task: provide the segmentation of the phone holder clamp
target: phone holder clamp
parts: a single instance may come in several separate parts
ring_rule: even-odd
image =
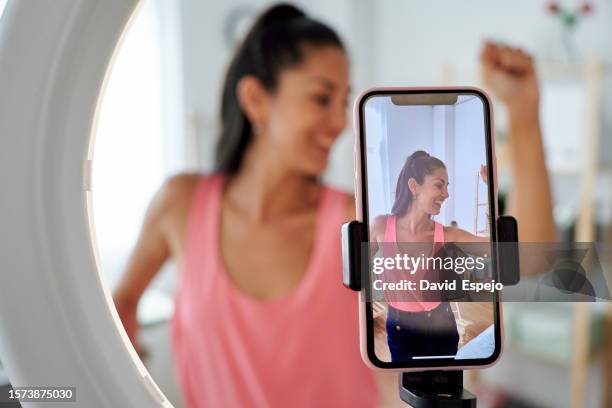
[[[399,386],[400,396],[402,400],[414,408],[476,408],[476,396],[463,388],[463,371],[425,371],[419,372],[400,373],[399,378]]]

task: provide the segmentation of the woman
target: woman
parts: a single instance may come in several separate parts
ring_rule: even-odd
[[[338,233],[341,224],[355,213],[350,196],[320,184],[319,177],[327,166],[329,150],[345,126],[349,76],[348,63],[344,47],[335,32],[292,6],[282,5],[270,8],[259,17],[236,52],[225,77],[221,113],[222,127],[216,153],[216,172],[212,175],[179,175],[168,181],[152,202],[139,239],[114,298],[124,326],[136,348],[136,303],[164,261],[172,256],[180,265],[180,280],[172,326],[172,343],[180,384],[189,407],[288,407],[338,406],[369,407],[376,405],[377,393],[373,375],[362,362],[358,347],[358,325],[355,295],[342,287],[338,274],[341,267]]]
[[[432,216],[439,214],[444,202],[448,197],[448,176],[445,163],[423,151],[416,151],[407,158],[398,178],[394,203],[391,214],[376,217],[372,229],[372,240],[381,245],[384,257],[392,257],[399,252],[398,242],[432,243],[432,255],[446,242],[488,242],[489,237],[479,237],[456,227],[447,227],[433,220]],[[454,356],[458,349],[459,336],[454,316],[448,302],[424,301],[419,296],[413,302],[391,297],[388,302],[387,327],[387,339],[392,362],[409,362],[414,356]],[[421,270],[411,275],[415,282],[424,278],[427,271]],[[481,175],[486,183],[486,169],[483,165]]]

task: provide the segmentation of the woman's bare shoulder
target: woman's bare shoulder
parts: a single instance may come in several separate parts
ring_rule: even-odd
[[[177,237],[182,237],[189,211],[192,197],[201,174],[177,174],[165,180],[154,196],[150,203],[144,218],[142,237],[146,238],[149,242],[156,237],[165,237],[178,255]],[[153,246],[163,245],[159,239]]]
[[[386,227],[387,221],[390,215],[388,214],[380,214],[382,215],[378,215],[373,219],[372,226],[375,227]]]
[[[378,241],[383,241],[386,229],[388,219],[389,215],[387,214],[382,214],[375,217],[372,221],[370,230],[372,235],[371,239]]]
[[[468,232],[455,226],[448,226],[444,225],[443,227],[444,231],[445,241],[459,241],[462,236]]]
[[[165,180],[161,187],[154,198],[152,205],[158,207],[164,214],[187,211],[191,203],[198,182],[204,175],[196,173],[180,173],[172,176]]]
[[[489,241],[489,237],[481,237],[473,234],[465,230],[458,227],[450,226],[444,226],[445,241],[452,242],[485,242]]]
[[[182,199],[192,195],[199,180],[207,176],[197,173],[181,173],[172,176],[166,179],[162,186],[161,191],[165,197],[175,199]]]

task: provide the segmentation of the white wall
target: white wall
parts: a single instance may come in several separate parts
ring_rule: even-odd
[[[396,183],[397,179],[402,168],[405,163],[408,156],[418,150],[423,150],[432,154],[434,147],[433,132],[434,128],[433,121],[433,108],[430,106],[396,106],[389,102],[388,105],[388,119],[387,132],[385,140],[388,146],[387,156],[386,159],[389,164],[389,172],[388,177],[391,184],[390,192],[395,198]]]
[[[382,97],[376,97],[368,100],[365,105],[364,120],[364,126],[366,137],[365,143],[366,147],[367,179],[368,201],[369,218],[372,222],[377,215],[386,214],[390,212],[392,200],[391,194],[389,188],[389,183],[382,182],[380,181],[385,180],[388,173],[388,162],[384,159],[386,156],[386,146],[385,142],[387,129],[386,128],[387,120],[386,122],[385,112],[386,99]]]
[[[479,49],[483,40],[487,38],[504,41],[527,48],[543,61],[559,61],[563,54],[558,34],[558,22],[546,12],[546,1],[518,0],[510,2],[479,0],[460,2],[449,0],[433,2],[415,2],[396,0],[379,1],[379,45],[377,49],[379,59],[386,61],[378,69],[376,79],[386,84],[411,83],[436,83],[439,79],[440,68],[445,64],[452,64],[460,68],[473,70],[477,68]],[[576,43],[580,46],[582,56],[596,55],[612,61],[612,38],[611,34],[612,3],[603,1],[594,1],[595,9],[594,14],[583,21],[576,31]],[[559,2],[575,6],[579,3],[565,0]]]
[[[480,165],[486,164],[485,132],[484,125],[484,114],[482,102],[477,97],[454,106],[455,120],[455,140],[454,159],[455,167],[453,172],[455,176],[451,183],[454,184],[453,193],[455,197],[455,217],[460,228],[474,233],[474,211],[476,188],[476,178],[478,178],[479,192],[478,202],[488,203],[486,186],[479,175]],[[478,213],[478,230],[484,229],[487,223],[486,212],[486,207],[481,207]]]
[[[455,115],[453,106],[435,106],[433,109],[433,147],[431,153],[434,156],[441,159],[446,165],[449,178],[449,183],[448,190],[449,196],[442,208],[440,214],[435,217],[436,221],[449,226],[451,221],[456,219],[455,214],[455,196],[454,192],[455,186],[455,157],[454,153],[455,145]]]

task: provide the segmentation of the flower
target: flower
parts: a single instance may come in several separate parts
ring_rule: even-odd
[[[547,8],[550,13],[554,14],[558,14],[560,11],[560,7],[558,3],[554,1],[552,1],[547,3]]]
[[[591,3],[587,2],[583,2],[580,6],[580,10],[581,14],[586,15],[591,14],[593,10],[593,7]]]

